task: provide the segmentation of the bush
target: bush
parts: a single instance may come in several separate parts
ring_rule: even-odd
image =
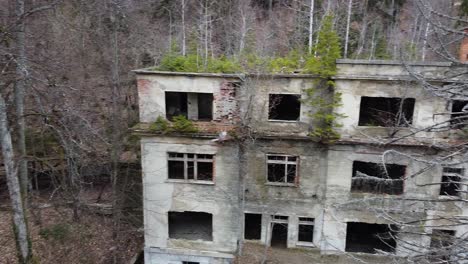
[[[163,133],[170,132],[170,124],[167,120],[160,116],[159,115],[155,122],[151,124],[149,128],[151,130],[149,131]]]
[[[70,232],[70,227],[68,224],[60,223],[61,224],[56,224],[49,227],[43,228],[39,231],[39,235],[45,239],[47,240],[51,239],[56,240],[62,242],[69,236]]]
[[[172,131],[176,132],[187,133],[195,133],[199,131],[197,127],[194,125],[192,121],[187,119],[185,116],[181,115],[180,115],[173,118],[172,127],[171,126]]]

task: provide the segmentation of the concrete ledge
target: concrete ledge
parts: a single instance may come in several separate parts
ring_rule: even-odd
[[[178,255],[199,256],[206,257],[219,258],[232,259],[236,256],[232,255],[234,254],[211,251],[194,250],[190,249],[180,248],[163,248],[147,247],[146,250],[149,253],[165,254]]]
[[[336,62],[338,64],[347,64],[374,65],[390,65],[401,66],[404,64],[402,61],[390,60],[365,60],[343,59],[337,59]],[[452,66],[452,62],[434,62],[414,61],[410,61],[405,63],[412,66],[418,66],[447,67]]]

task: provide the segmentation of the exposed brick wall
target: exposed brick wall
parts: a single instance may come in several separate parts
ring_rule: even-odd
[[[235,123],[239,120],[239,109],[238,103],[236,98],[236,94],[238,87],[237,83],[228,82],[223,82],[220,88],[220,92],[214,94],[214,100],[217,102],[216,107],[214,110],[215,116],[219,117],[215,120],[217,121]]]
[[[141,95],[144,95],[149,94],[151,82],[149,80],[145,79],[138,79],[137,81],[137,85],[138,91],[141,98]]]
[[[460,62],[465,63],[467,63],[468,61],[468,37],[466,36],[465,36],[461,44],[460,49],[459,58]],[[468,34],[468,28],[465,29],[465,34]]]

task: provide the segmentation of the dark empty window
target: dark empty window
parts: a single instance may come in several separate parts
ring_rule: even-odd
[[[404,98],[372,97],[361,97],[359,120],[358,126],[380,126],[384,127],[407,126],[412,123],[415,102],[415,98]]]
[[[397,195],[403,193],[403,179],[406,170],[406,166],[394,164],[385,164],[385,168],[382,164],[376,163],[357,161],[353,161],[353,171],[351,191],[354,192],[362,192],[386,194],[393,194]]]
[[[269,105],[268,120],[279,120],[294,121],[299,120],[300,114],[300,95],[286,94],[269,94]]]
[[[290,184],[294,184],[296,182],[298,165],[298,157],[294,156],[282,155],[267,155],[267,181],[270,182]]]
[[[172,121],[173,117],[181,115],[191,120],[212,120],[213,94],[209,93],[197,93],[175,92],[165,92],[166,112],[166,118]]]
[[[314,218],[301,217],[299,218],[298,237],[298,241],[301,242],[306,242],[311,243],[313,242],[314,222]]]
[[[396,243],[395,236],[397,229],[396,225],[377,224],[373,224],[354,222],[347,222],[346,247],[346,251],[349,252],[377,253],[376,249],[381,250],[387,252],[395,252]]]
[[[168,216],[169,238],[178,239],[197,240],[201,240],[212,241],[212,214],[201,212],[169,212]]]
[[[439,249],[450,246],[453,242],[455,235],[455,231],[453,230],[445,230],[435,229],[432,231],[430,247],[433,248]]]
[[[448,263],[446,264],[455,263],[459,263],[455,261],[450,260],[454,253],[451,249],[455,239],[455,230],[447,230],[433,229],[431,236],[430,248],[431,248],[430,252],[430,256],[429,260],[433,263]]]
[[[280,215],[272,215],[271,218],[271,238],[270,245],[273,247],[280,247],[285,248],[287,247],[288,229],[288,221],[289,217],[288,216]]]
[[[213,167],[214,155],[210,154],[202,154],[180,153],[172,153],[168,153],[168,178],[171,179],[187,180],[198,181],[213,181]]]
[[[450,168],[446,167],[444,168],[443,169],[443,173],[441,181],[442,182],[440,188],[440,195],[455,196],[460,195],[461,179],[463,173],[463,169],[457,168]]]
[[[185,261],[182,261],[182,264],[200,264],[200,262]]]
[[[468,122],[468,101],[464,101],[454,100],[456,101],[452,101],[451,118],[450,122],[453,128],[460,129],[465,127]]]
[[[260,240],[261,238],[262,215],[260,214],[245,213],[244,237],[245,239],[254,240]]]

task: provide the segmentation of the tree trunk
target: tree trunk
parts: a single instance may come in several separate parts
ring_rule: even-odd
[[[185,7],[186,3],[185,0],[181,0],[182,2],[182,21],[182,55],[185,56],[186,54],[186,36],[185,19]]]
[[[111,84],[112,88],[111,95],[112,104],[111,123],[112,132],[111,139],[111,159],[112,167],[111,171],[113,216],[113,231],[112,236],[115,248],[113,256],[113,263],[119,263],[118,254],[119,250],[118,235],[120,228],[121,215],[120,204],[120,194],[118,186],[119,160],[122,134],[121,133],[122,129],[121,122],[120,89],[119,60],[118,29],[121,23],[118,19],[119,6],[119,2],[117,1],[112,3],[110,13],[112,24],[112,28],[110,33],[111,57]]]
[[[314,0],[311,0],[310,3],[309,23],[309,35],[308,46],[308,50],[309,56],[312,52],[313,40],[313,29],[314,11]]]
[[[7,183],[13,212],[13,222],[16,242],[18,253],[19,263],[25,264],[30,262],[32,255],[32,251],[30,247],[25,210],[23,205],[23,201],[21,197],[20,183],[19,183],[17,171],[14,160],[14,155],[10,131],[8,125],[6,105],[2,96],[0,96],[0,132],[2,153],[4,160],[4,165],[7,179]]]
[[[426,57],[427,41],[428,36],[429,32],[429,28],[430,24],[429,21],[426,25],[424,36],[423,43],[422,52],[422,56],[421,60],[424,61],[425,61]]]
[[[16,0],[15,12],[18,23],[16,29],[16,45],[17,49],[16,66],[16,75],[17,79],[15,87],[15,101],[18,130],[18,149],[20,157],[19,164],[19,175],[21,191],[26,194],[28,189],[28,176],[26,154],[25,129],[24,107],[25,85],[27,75],[26,64],[25,41],[25,25],[24,20],[22,17],[24,13],[24,0]],[[26,195],[22,196],[26,199]]]
[[[352,8],[352,0],[349,0],[348,4],[347,21],[346,30],[345,39],[344,56],[345,60],[348,56],[349,36],[350,27],[350,23]]]

